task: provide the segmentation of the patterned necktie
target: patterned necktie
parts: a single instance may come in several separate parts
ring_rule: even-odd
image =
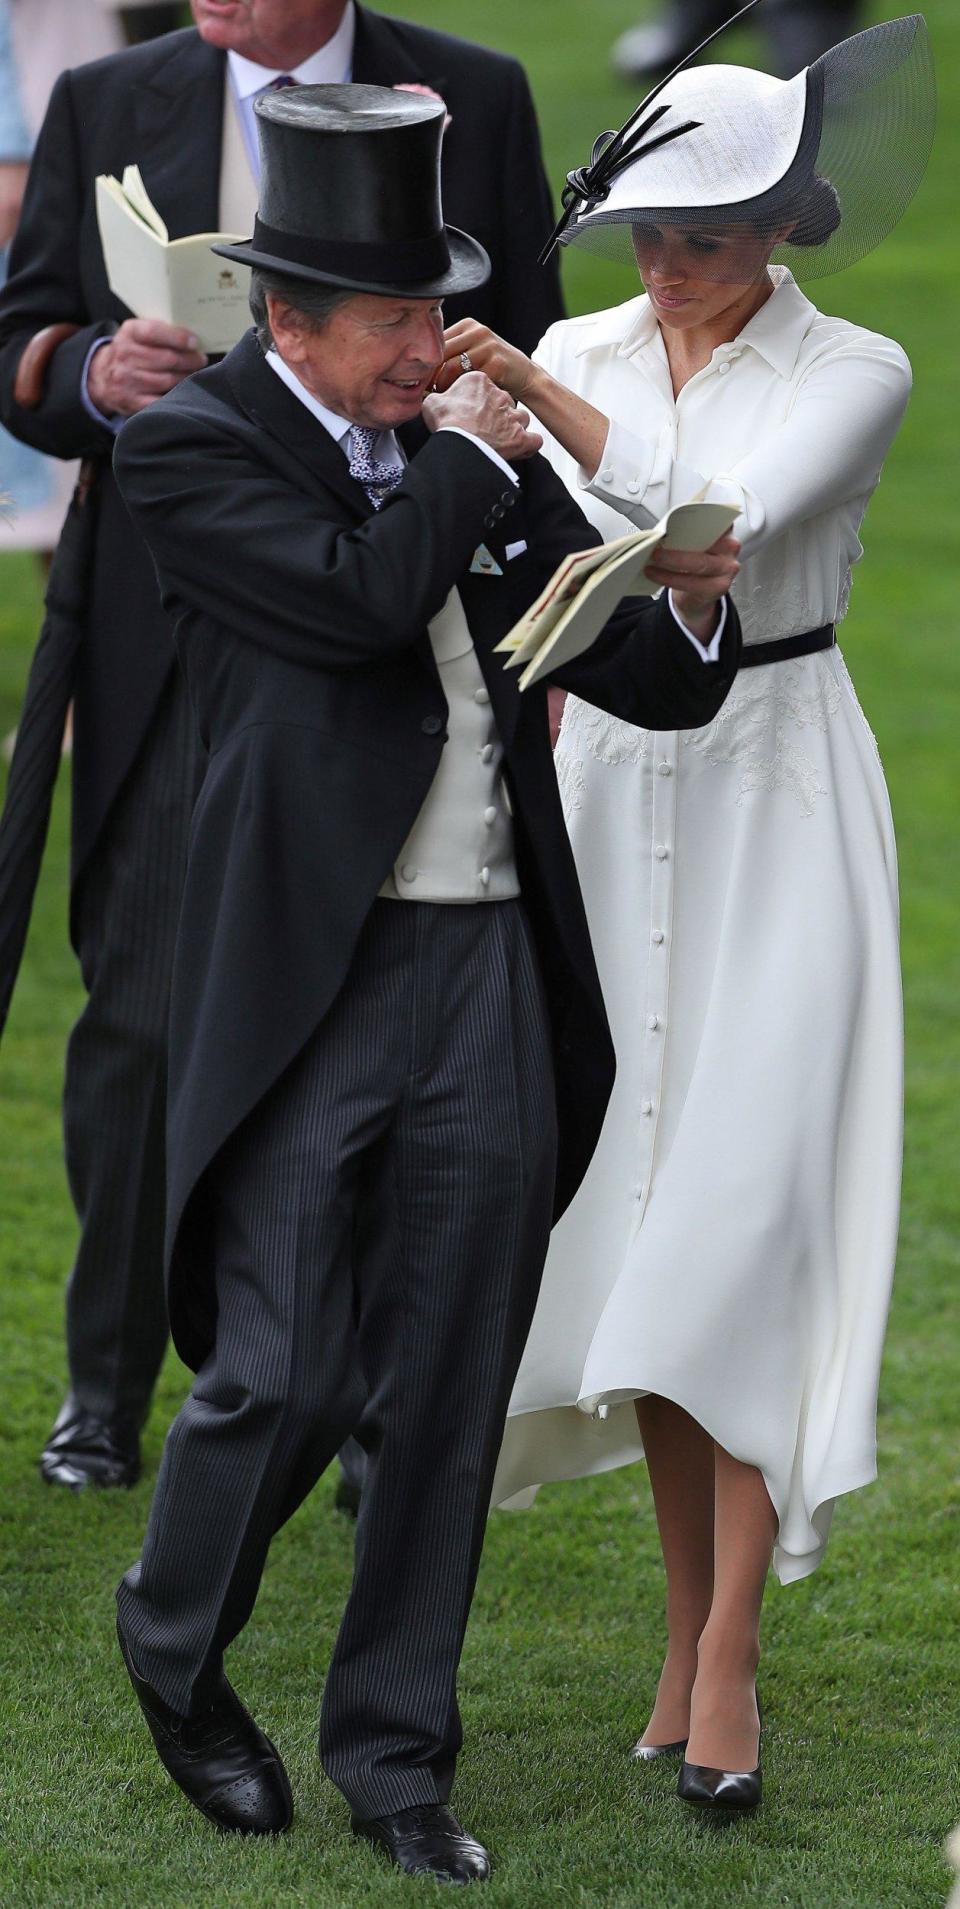
[[[387,464],[373,457],[373,448],[382,432],[355,424],[352,431],[352,454],[349,467],[351,476],[362,485],[374,508],[378,510],[404,478],[403,464]]]
[[[293,76],[286,74],[281,74],[273,79],[264,90],[281,90],[299,84]]]

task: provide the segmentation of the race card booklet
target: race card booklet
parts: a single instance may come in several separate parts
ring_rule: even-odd
[[[108,174],[96,177],[97,216],[110,289],[139,317],[160,319],[195,332],[208,355],[226,353],[239,341],[251,323],[248,300],[249,274],[211,252],[213,243],[234,241],[239,235],[200,233],[170,241],[166,226],[151,201],[137,166],[126,166],[121,182]]]
[[[523,691],[586,651],[592,644],[624,596],[655,596],[658,587],[649,583],[643,573],[660,546],[683,552],[704,552],[730,529],[739,513],[735,506],[697,501],[674,507],[657,525],[594,549],[568,556],[523,617],[496,647],[507,654],[506,669],[522,668],[519,687]]]

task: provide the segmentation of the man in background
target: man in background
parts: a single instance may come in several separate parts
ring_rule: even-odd
[[[616,71],[624,78],[642,85],[652,82],[686,58],[710,34],[727,23],[743,6],[746,0],[670,0],[658,19],[630,29],[613,45],[612,60]],[[858,31],[860,0],[764,0],[749,23],[767,34],[776,73],[788,79],[821,56],[826,50]]]
[[[354,80],[440,95],[448,109],[442,164],[444,205],[451,222],[477,235],[493,259],[492,279],[468,304],[472,314],[527,350],[563,311],[557,272],[534,264],[553,217],[529,86],[517,62],[462,41],[370,12],[348,0],[193,0],[194,27],[62,75],[55,88],[34,157],[0,312],[0,416],[16,437],[60,458],[91,458],[98,468],[96,533],[86,623],[75,687],[71,931],[89,998],[68,1046],[64,1102],[66,1163],[82,1232],[66,1299],[70,1389],[40,1462],[45,1480],[72,1488],[130,1485],[140,1473],[139,1436],[168,1338],[162,1276],[166,1035],[170,972],[191,807],[202,770],[152,563],[120,500],[109,466],[117,429],[206,362],[194,339],[176,327],[131,315],[109,290],[96,221],[94,179],[136,163],[172,238],[203,230],[249,234],[256,208],[259,159],[253,108],[256,95],[276,85]],[[14,386],[22,355],[36,334],[55,323],[76,326],[51,357],[41,402],[29,410],[17,401]],[[469,308],[452,299],[445,314],[451,323]]]

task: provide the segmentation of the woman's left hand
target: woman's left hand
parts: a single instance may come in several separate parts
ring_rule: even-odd
[[[517,401],[521,400],[535,375],[535,366],[522,352],[508,344],[490,329],[469,318],[460,321],[445,331],[444,362],[437,376],[436,389],[441,393],[449,389],[456,379],[469,370],[484,372],[489,379]],[[470,360],[468,365],[461,362],[464,355]]]

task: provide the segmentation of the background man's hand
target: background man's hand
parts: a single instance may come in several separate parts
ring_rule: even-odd
[[[444,363],[437,377],[436,388],[442,392],[448,390],[458,380],[466,374],[460,362],[461,354],[467,353],[473,371],[481,371],[517,401],[524,397],[536,374],[536,368],[530,359],[487,327],[467,317],[445,331]]]
[[[741,545],[732,535],[726,534],[704,553],[674,552],[661,547],[644,573],[645,577],[657,586],[673,590],[675,609],[684,622],[701,641],[707,640],[714,632],[717,622],[719,600],[728,593],[739,571],[738,557]]]
[[[542,446],[542,436],[529,430],[529,414],[516,406],[511,398],[482,373],[472,372],[460,376],[449,392],[429,396],[424,403],[422,416],[429,429],[435,432],[446,426],[454,426],[479,438],[507,460],[515,462],[535,455]]]
[[[28,162],[17,160],[2,160],[0,164],[0,250],[4,250],[11,243],[18,223],[28,172]]]
[[[89,365],[88,390],[91,401],[104,415],[129,416],[146,408],[191,373],[206,365],[207,359],[193,334],[163,321],[137,318],[124,321],[110,342],[97,350]]]

